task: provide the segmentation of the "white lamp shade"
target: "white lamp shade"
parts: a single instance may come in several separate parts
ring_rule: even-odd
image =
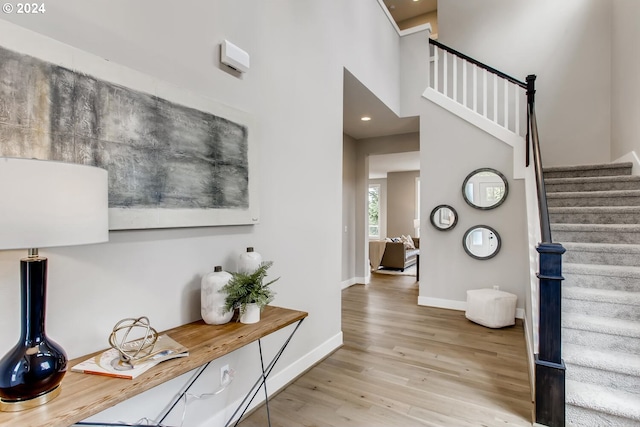
[[[76,245],[103,242],[108,241],[108,190],[107,171],[96,167],[51,161],[0,157],[0,249],[21,249]]]

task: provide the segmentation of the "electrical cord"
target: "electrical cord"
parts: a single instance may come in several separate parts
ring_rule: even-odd
[[[183,406],[181,421],[178,427],[184,427],[184,424],[186,417],[189,399],[197,400],[206,399],[217,395],[221,393],[230,385],[234,378],[235,371],[232,369],[227,370],[221,380],[221,386],[213,392],[200,394],[184,393],[181,398]],[[133,423],[128,423],[123,421],[119,421],[116,423],[100,423],[86,422],[78,423],[78,425],[83,425],[107,427],[113,426],[122,427],[146,427],[150,426],[157,427],[173,427],[165,424],[159,424],[148,418],[144,417]]]
[[[183,404],[183,408],[181,420],[179,427],[183,427],[186,416],[188,403],[189,398],[190,399],[198,400],[205,399],[212,397],[221,393],[230,385],[234,378],[235,371],[233,369],[229,369],[229,370],[225,372],[223,377],[221,381],[221,385],[219,389],[215,391],[210,393],[198,394],[185,393],[182,397]]]

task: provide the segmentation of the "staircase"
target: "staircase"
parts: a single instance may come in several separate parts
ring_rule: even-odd
[[[563,285],[562,318],[563,359],[566,365],[566,419],[569,426],[640,426],[640,176],[631,176],[632,163],[546,168],[544,174],[553,240],[563,244],[566,250],[563,260]]]

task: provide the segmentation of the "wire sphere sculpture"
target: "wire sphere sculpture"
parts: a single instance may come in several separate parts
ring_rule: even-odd
[[[158,338],[157,331],[151,326],[148,318],[144,316],[137,318],[128,318],[120,320],[113,328],[113,330],[109,337],[109,345],[120,353],[120,360],[124,362],[132,363],[150,355]],[[130,335],[136,338],[130,339]]]

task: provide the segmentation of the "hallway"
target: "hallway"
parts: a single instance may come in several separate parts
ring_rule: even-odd
[[[522,324],[519,320],[515,327],[493,330],[472,323],[465,318],[463,312],[416,306],[418,288],[414,277],[374,274],[370,285],[353,285],[342,292],[342,314],[344,345],[329,357],[299,378],[270,401],[272,426],[501,426],[530,426],[532,408]],[[240,425],[246,427],[267,425],[265,406],[259,408]]]

